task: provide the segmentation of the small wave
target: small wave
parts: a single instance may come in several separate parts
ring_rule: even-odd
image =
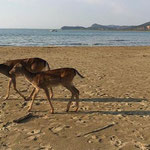
[[[110,44],[102,43],[95,43],[91,45],[100,46],[108,45]]]
[[[79,43],[68,43],[68,45],[76,45],[74,46],[83,45],[87,45],[89,44]]]
[[[95,43],[92,45],[103,45],[100,43]]]
[[[50,45],[55,45],[68,46],[85,46],[89,44],[83,43],[58,43],[56,44],[52,44]]]
[[[3,46],[5,47],[6,46],[14,46],[16,45],[4,44],[0,44],[0,47],[4,47]]]
[[[111,41],[115,41],[119,42],[126,41],[130,41],[128,40],[108,40]]]

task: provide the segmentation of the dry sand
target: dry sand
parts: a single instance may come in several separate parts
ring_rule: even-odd
[[[11,94],[9,99],[5,101],[3,99],[6,93],[8,78],[0,73],[0,149],[3,150],[7,149],[10,150],[38,150],[42,149],[47,150],[137,150],[150,150],[150,65],[150,47],[0,47],[0,63],[10,59],[36,57],[40,57],[48,61],[52,69],[63,67],[72,67],[77,69],[86,78],[82,79],[76,75],[74,83],[80,91],[80,108],[78,113],[73,112],[74,107],[71,108],[71,112],[67,113],[65,111],[70,94],[64,87],[54,87],[54,99],[52,102],[55,109],[55,114],[50,114],[50,108],[48,102],[45,98],[45,93],[41,90],[33,106],[32,113],[35,116],[22,123],[14,123],[13,120],[23,116],[27,113],[28,105],[31,101],[25,102],[11,87]],[[17,81],[17,88],[26,96],[28,96],[32,89],[23,77],[19,77]],[[102,130],[99,129],[105,127],[107,127]]]

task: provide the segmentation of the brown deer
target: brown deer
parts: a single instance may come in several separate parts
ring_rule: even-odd
[[[0,64],[0,74],[1,72],[4,76],[5,75],[10,78],[9,83],[8,81],[8,86],[7,93],[5,97],[5,100],[8,99],[10,92],[10,88],[12,83],[13,84],[14,90],[22,97],[26,100],[26,98],[17,90],[16,85],[16,79],[17,75],[13,75],[8,72],[18,63],[20,63],[24,64],[24,67],[31,72],[36,73],[34,72],[39,72],[43,70],[50,70],[50,68],[48,62],[40,58],[26,58],[28,59],[23,59],[9,60],[2,64]],[[34,88],[29,98],[31,97],[34,92],[35,89]]]
[[[50,90],[54,86],[62,85],[63,86],[66,88],[72,93],[71,100],[68,102],[66,111],[68,112],[71,104],[75,96],[76,100],[76,107],[77,107],[75,111],[77,111],[79,107],[79,100],[78,102],[79,96],[79,90],[74,86],[72,82],[76,74],[77,74],[82,78],[84,78],[76,69],[72,68],[62,68],[53,70],[45,71],[37,73],[32,73],[26,69],[26,67],[22,64],[18,63],[20,64],[16,64],[10,72],[10,74],[20,74],[24,75],[27,80],[36,88],[32,97],[32,101],[30,106],[28,110],[29,112],[32,108],[32,107],[34,100],[40,89],[43,89],[49,102],[51,109],[51,113],[54,113],[54,108],[52,104],[50,99],[52,98],[53,94],[52,89],[51,91],[51,95],[49,97],[49,92],[48,87],[50,87]]]

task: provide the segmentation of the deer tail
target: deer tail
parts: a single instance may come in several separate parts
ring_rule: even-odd
[[[76,69],[75,72],[76,70],[76,74],[77,74],[82,78],[86,78],[80,74]]]

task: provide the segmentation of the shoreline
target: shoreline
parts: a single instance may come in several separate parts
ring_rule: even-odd
[[[10,45],[4,46],[3,45],[1,46],[0,47],[1,48],[5,47],[3,48],[7,47],[5,48],[9,47],[8,48],[12,47],[15,48],[13,47],[22,48],[26,48],[24,47],[29,48],[66,48],[64,47],[73,48],[101,48],[116,47],[116,48],[123,47],[150,47],[150,45],[146,45],[136,46],[93,46],[95,45],[89,46],[79,46],[81,45],[77,46],[56,46],[58,45],[54,46],[56,45],[42,46],[8,46]]]
[[[0,49],[2,47],[29,47],[33,48],[31,47],[35,48],[33,47],[46,48],[50,48],[57,47],[55,48],[59,47],[57,48],[62,47],[71,47],[69,48],[73,47],[77,47],[76,48],[80,47],[84,48],[89,47],[91,48],[94,47],[92,48],[97,47],[150,47],[150,45],[146,45],[136,46],[137,45],[133,46],[135,45],[131,46],[123,46],[125,45],[119,46],[112,46],[114,45],[110,46],[112,45],[109,46],[105,45],[107,46],[102,45],[104,46],[94,45],[89,46],[91,45],[84,45],[86,46],[82,45],[69,45],[71,46],[67,45],[61,46],[63,45],[60,46],[56,45],[42,46],[13,46],[5,45],[7,46],[3,45],[0,45]]]

